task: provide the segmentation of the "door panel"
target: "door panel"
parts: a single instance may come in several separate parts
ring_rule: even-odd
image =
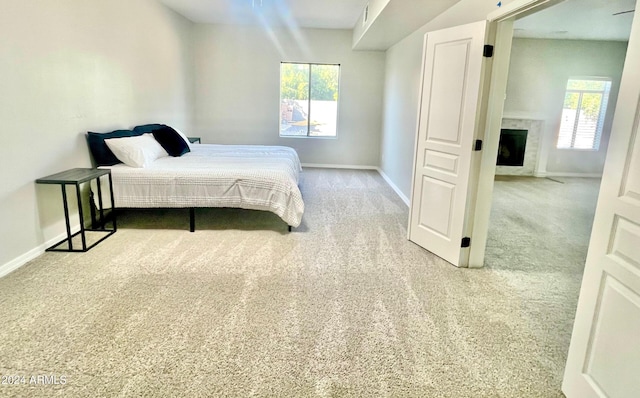
[[[562,388],[568,398],[599,397],[640,397],[640,341],[640,138],[637,133],[640,120],[640,21],[635,17],[633,24],[614,118],[609,146],[584,274]]]
[[[445,172],[449,173],[453,176],[457,175],[458,171],[458,161],[459,157],[455,155],[431,150],[426,150],[425,155],[425,162],[423,167],[431,169],[435,172]]]
[[[626,397],[625,392],[635,391],[640,393],[640,384],[636,375],[637,371],[640,367],[640,358],[621,344],[611,344],[612,338],[617,339],[621,338],[629,342],[636,341],[640,328],[640,296],[614,278],[605,274],[601,286],[601,294],[599,298],[599,307],[596,312],[600,314],[592,328],[590,350],[586,358],[584,366],[584,373],[594,388],[601,396],[614,397]]]
[[[465,95],[465,86],[467,71],[467,60],[469,53],[470,39],[435,44],[431,60],[432,77],[431,75],[431,89],[429,93],[431,100],[425,116],[427,123],[427,141],[440,142],[457,146],[461,146],[461,116],[464,111],[463,107]]]
[[[635,145],[629,149],[634,151],[627,157],[629,160],[627,167],[628,172],[625,176],[622,189],[620,195],[628,198],[628,199],[637,203],[640,199],[640,146],[636,140],[636,145]]]
[[[477,111],[479,107],[481,82],[484,74],[482,53],[485,41],[486,21],[428,33],[425,37],[420,110],[414,167],[414,174],[409,225],[409,239],[457,266],[467,266],[468,249],[460,249],[467,215],[467,201],[472,153],[472,145],[476,132]]]
[[[455,202],[455,185],[440,180],[425,176],[422,185],[422,203],[420,209],[420,222],[419,227],[423,228],[429,232],[437,234],[446,239],[451,239],[451,233],[450,229],[452,213],[452,208],[451,204]],[[429,206],[432,203],[443,203],[442,207]]]
[[[640,273],[640,225],[624,218],[617,220],[612,241],[611,257],[621,263],[635,269]]]

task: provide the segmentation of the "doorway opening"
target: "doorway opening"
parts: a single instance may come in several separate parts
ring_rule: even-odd
[[[555,6],[516,20],[502,118],[501,123],[538,123],[543,126],[535,156],[535,165],[532,170],[515,175],[506,175],[500,167],[496,168],[484,260],[484,265],[503,275],[508,286],[519,291],[524,298],[521,314],[535,322],[544,321],[546,327],[534,329],[536,333],[544,333],[541,338],[558,369],[559,380],[567,358],[599,190],[602,168],[604,164],[615,106],[626,55],[626,43],[619,40],[567,40],[569,29],[555,27],[556,37],[525,37],[530,29],[552,25],[554,20],[565,19],[581,23],[592,31],[607,31],[596,27],[574,8],[571,18],[557,17],[571,7],[589,8],[587,1],[568,0]],[[557,145],[568,80],[571,76],[612,78],[612,96],[604,119],[602,147],[597,150],[564,149]],[[610,23],[620,23],[611,15]],[[527,305],[528,300],[543,305]]]
[[[623,21],[613,12],[616,8],[607,9],[597,17],[587,3],[598,0],[569,0],[516,20],[514,25],[507,85],[503,111],[501,131],[485,256],[485,266],[511,268],[515,262],[499,257],[505,252],[519,253],[517,264],[535,263],[544,258],[551,262],[577,262],[579,268],[584,265],[591,227],[599,189],[599,181],[605,160],[630,30],[632,15],[627,15]],[[613,82],[607,108],[602,121],[602,135],[599,147],[594,150],[564,149],[557,145],[566,97],[567,80],[574,76],[586,76],[608,78]],[[552,257],[547,254],[553,250],[540,243],[552,236],[554,242],[565,242]],[[599,40],[594,40],[594,31],[608,32]],[[551,213],[561,218],[560,224],[548,217]],[[509,242],[510,248],[502,250],[499,242]],[[512,167],[523,166],[527,161],[530,167]]]

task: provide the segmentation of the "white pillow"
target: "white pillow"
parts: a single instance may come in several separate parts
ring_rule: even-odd
[[[152,134],[148,133],[139,136],[105,139],[105,143],[118,159],[128,166],[138,168],[143,168],[147,166],[155,160],[159,158],[168,156],[168,154],[160,144],[155,139]]]

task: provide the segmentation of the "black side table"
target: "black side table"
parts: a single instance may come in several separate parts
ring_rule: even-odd
[[[63,200],[67,237],[49,248],[45,251],[82,252],[87,251],[117,231],[116,221],[111,170],[105,169],[76,168],[68,170],[42,178],[35,180],[39,184],[57,184],[61,186]],[[97,184],[100,220],[101,229],[89,229],[85,228],[84,217],[80,189],[80,184],[93,180],[96,179]],[[68,201],[66,191],[66,185],[75,185],[80,223],[80,231],[72,235],[70,225]],[[105,229],[104,212],[100,179],[103,175],[108,175],[111,202],[112,206],[111,217],[112,215],[112,229]],[[107,234],[94,243],[87,247],[85,231],[106,232]],[[82,249],[74,249],[72,239],[79,234],[81,235]],[[68,249],[56,248],[64,242],[68,242]],[[92,226],[96,224],[92,211]]]

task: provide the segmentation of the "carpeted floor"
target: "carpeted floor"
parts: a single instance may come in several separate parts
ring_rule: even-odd
[[[188,233],[188,212],[177,210],[123,212],[118,232],[85,254],[47,253],[0,280],[0,375],[25,375],[24,383],[0,386],[0,396],[131,397],[239,396],[278,397],[558,397],[581,273],[568,244],[583,250],[589,235],[572,235],[571,241],[559,242],[561,232],[574,228],[574,206],[563,207],[574,193],[573,182],[562,184],[546,180],[522,190],[498,181],[486,269],[476,270],[457,269],[406,240],[407,208],[375,171],[305,169],[301,186],[307,207],[302,226],[288,234],[284,223],[269,213],[222,209],[198,210],[196,233]],[[563,222],[545,209],[514,211],[512,203],[500,203],[501,191],[525,200],[550,187],[557,190],[545,199],[562,202]],[[547,234],[546,221],[557,234],[539,247],[522,249],[518,233],[503,233],[509,228],[522,225],[521,233]],[[526,258],[525,253],[541,257],[535,261]],[[546,245],[557,253],[545,255]]]

